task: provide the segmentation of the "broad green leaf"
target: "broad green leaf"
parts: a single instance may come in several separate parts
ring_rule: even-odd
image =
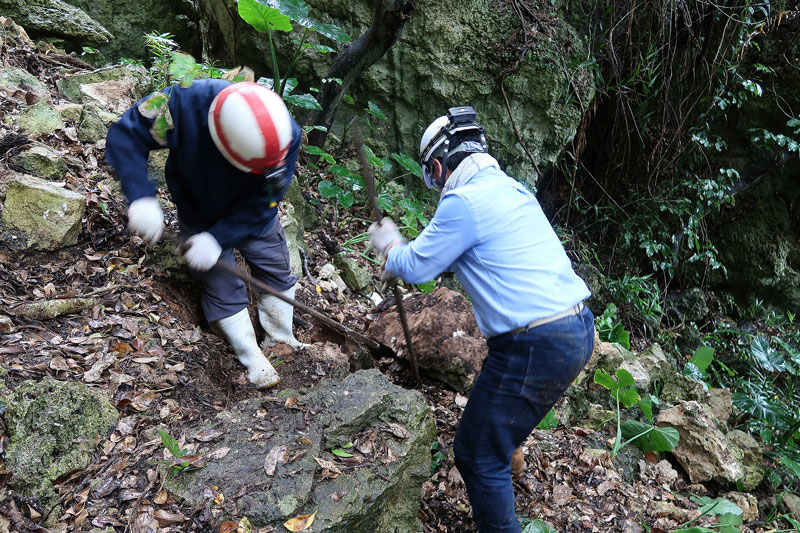
[[[800,480],[800,464],[789,458],[785,456],[780,456],[780,460],[784,466],[785,466],[790,470],[797,480]]]
[[[321,106],[313,95],[307,93],[302,95],[287,95],[283,97],[287,104],[293,105],[303,109],[309,109],[322,110]]]
[[[331,173],[340,178],[343,179],[351,175],[351,171],[346,167],[342,165],[336,164],[330,167],[329,170]]]
[[[427,282],[416,284],[417,288],[422,292],[426,294],[432,293],[435,288],[436,283],[435,279]]]
[[[358,191],[363,189],[366,187],[366,183],[363,177],[355,174],[350,174],[344,178],[345,184],[353,191]]]
[[[554,409],[550,409],[546,416],[542,419],[536,427],[538,429],[544,429],[544,430],[557,428],[558,422]]]
[[[660,428],[634,420],[627,420],[621,425],[622,438],[631,439],[651,429],[649,432],[635,439],[631,443],[644,452],[656,451],[656,452],[673,450],[678,444],[680,437],[678,431],[674,428],[668,427]]]
[[[708,367],[713,360],[714,348],[707,346],[702,346],[696,349],[689,361],[691,363],[703,374],[705,374]]]
[[[788,414],[783,406],[764,391],[750,389],[749,393],[735,392],[732,395],[732,402],[736,407],[758,419],[764,420],[772,424],[780,424],[785,425]]]
[[[307,153],[320,156],[323,159],[331,164],[335,164],[335,159],[329,154],[324,150],[318,147],[311,145],[307,145],[303,147]]]
[[[348,94],[344,94],[342,97],[343,101],[348,104],[352,106],[355,102],[353,98]]]
[[[338,448],[332,450],[333,454],[340,457],[345,458],[353,457],[353,454],[345,451],[345,450]]]
[[[348,191],[342,191],[336,195],[339,202],[342,207],[347,208],[351,207],[354,202],[354,197],[352,193]]]
[[[199,68],[195,60],[191,55],[183,53],[172,53],[172,59],[168,71],[170,75],[179,82],[180,86],[185,88],[190,86],[194,79]]]
[[[392,198],[389,194],[385,193],[379,193],[377,197],[377,202],[379,206],[382,211],[387,212],[391,210],[394,206],[394,202]]]
[[[622,388],[617,391],[618,400],[619,399],[626,409],[636,404],[640,401],[640,396],[637,391],[633,388]]]
[[[284,14],[275,6],[276,2],[264,2],[256,0],[238,0],[238,12],[242,19],[259,32],[265,33],[267,30],[280,31],[292,31],[292,27],[290,17]]]
[[[182,456],[182,451],[178,442],[178,441],[166,432],[164,431],[160,431],[161,440],[163,444],[173,457],[178,458]]]
[[[729,500],[722,498],[711,498],[703,496],[692,496],[691,498],[699,507],[700,515],[717,516],[729,513],[741,516],[743,510]]]
[[[266,4],[279,10],[282,14],[287,16],[297,22],[308,17],[308,6],[304,0],[261,0]]]
[[[620,368],[616,370],[616,376],[620,387],[631,386],[635,384],[634,378],[630,372],[624,369]]]
[[[596,369],[593,379],[594,383],[598,384],[608,389],[613,391],[619,388],[619,385],[607,371],[603,369]]]
[[[738,533],[742,530],[737,526],[744,524],[742,518],[738,515],[734,513],[729,512],[720,516],[719,529],[719,533]]]
[[[551,527],[548,523],[544,522],[540,519],[536,519],[532,521],[527,523],[521,533],[557,533],[557,531]]]
[[[419,163],[410,157],[404,154],[392,153],[391,157],[401,165],[404,169],[412,174],[417,177],[421,179],[423,178],[422,168]]]
[[[639,400],[638,405],[647,418],[650,423],[654,422],[653,421],[652,410],[652,396],[648,395],[648,396],[643,397]]]
[[[311,49],[317,51],[324,54],[327,53],[332,53],[337,51],[329,46],[306,42],[302,44],[302,48]],[[301,41],[297,40],[293,40],[293,44],[300,45]]]
[[[382,120],[386,120],[387,118],[386,116],[378,106],[371,101],[369,101],[367,110],[366,108],[367,113],[377,118]]]
[[[335,197],[342,192],[342,189],[328,180],[324,180],[319,182],[318,189],[322,197],[327,198]]]
[[[365,152],[367,161],[371,166],[380,168],[383,164],[382,160],[376,156],[370,147],[366,145],[362,145]]]
[[[785,362],[781,353],[772,348],[769,344],[769,340],[764,335],[758,335],[753,341],[751,345],[751,353],[759,365],[768,372],[780,372],[786,370]]]
[[[336,25],[310,21],[313,23],[309,27],[320,34],[337,42],[342,43],[351,41],[351,38],[348,33]]]
[[[700,526],[696,526],[688,528],[670,530],[674,533],[718,533],[713,529]]]

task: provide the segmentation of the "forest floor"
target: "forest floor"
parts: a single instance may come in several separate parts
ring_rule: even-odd
[[[63,153],[69,167],[64,186],[87,195],[88,203],[83,232],[76,246],[50,253],[19,252],[0,245],[0,309],[14,319],[16,332],[0,336],[0,359],[7,370],[6,386],[12,390],[25,380],[55,379],[84,382],[105,393],[119,412],[120,420],[109,439],[100,442],[90,466],[57,479],[60,496],[57,509],[43,508],[37,501],[13,492],[6,484],[8,473],[0,472],[0,513],[15,531],[88,531],[95,527],[138,531],[146,516],[155,518],[164,531],[218,531],[208,510],[189,507],[161,489],[166,468],[158,463],[169,458],[158,434],[163,428],[189,446],[203,437],[186,434],[184,428],[195,427],[238,401],[277,392],[260,392],[251,385],[226,342],[210,330],[199,310],[199,288],[180,262],[163,269],[169,246],[149,251],[138,238],[130,238],[120,213],[124,207],[111,195],[110,169],[105,166],[102,144],[82,144],[70,130],[37,138],[22,138],[8,131],[0,145],[0,197],[14,172],[7,162],[17,151],[40,141]],[[535,430],[525,445],[525,472],[514,481],[519,516],[544,520],[557,531],[666,531],[690,520],[699,514],[682,473],[674,479],[656,466],[657,457],[648,455],[635,482],[624,482],[613,463],[589,450],[604,445],[610,435],[586,428],[558,427],[550,431]],[[406,362],[386,357],[373,363],[397,384],[421,392],[436,419],[438,447],[432,454],[433,475],[423,486],[419,517],[426,532],[475,532],[464,484],[453,464],[451,444],[466,399],[423,374],[422,383],[415,383]],[[377,310],[368,296],[346,291],[344,302],[338,302],[334,293],[319,292],[309,277],[300,277],[296,299],[362,333]],[[305,236],[308,270],[314,273],[331,260],[321,236],[341,242],[366,231],[366,209],[350,220],[334,218],[335,209],[322,210],[321,226]],[[91,294],[97,303],[83,312],[45,320],[26,320],[14,316],[13,307],[21,303]],[[322,378],[302,351],[277,353],[282,380],[276,389],[312,387]],[[11,61],[35,74],[57,94],[54,83],[58,67],[31,53]],[[344,341],[339,334],[299,313],[308,328],[294,327],[301,342]],[[0,102],[0,118],[16,113],[24,102],[7,97]],[[691,493],[715,496],[714,487],[692,485]],[[9,444],[2,419],[0,454]],[[159,339],[158,347],[145,349],[144,339]],[[376,265],[364,261],[362,265],[378,276]],[[762,530],[756,521],[743,531]],[[713,522],[705,516],[693,525]],[[174,228],[174,212],[167,217]]]

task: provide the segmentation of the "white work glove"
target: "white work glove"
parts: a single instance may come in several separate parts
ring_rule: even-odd
[[[200,271],[206,271],[211,269],[216,263],[222,251],[221,247],[215,238],[209,232],[202,232],[191,236],[186,240],[182,247],[183,256],[190,268]]]
[[[131,203],[128,209],[128,228],[130,232],[139,236],[151,246],[154,246],[159,240],[163,231],[163,227],[164,217],[158,201],[155,197],[143,197]]]
[[[368,232],[372,246],[380,255],[385,257],[386,253],[391,246],[396,243],[405,241],[395,223],[390,218],[384,218],[379,222],[374,223],[369,227]]]

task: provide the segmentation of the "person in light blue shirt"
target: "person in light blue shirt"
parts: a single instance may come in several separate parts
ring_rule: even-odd
[[[585,283],[573,271],[571,263],[534,195],[502,171],[497,161],[489,154],[485,137],[471,106],[451,108],[446,115],[438,118],[425,130],[419,151],[427,186],[443,190],[434,218],[414,241],[406,243],[393,221],[387,218],[369,228],[372,245],[385,259],[384,276],[395,276],[413,284],[427,281],[450,269],[455,272],[471,299],[477,324],[488,340],[489,352],[458,426],[454,442],[455,461],[468,489],[474,519],[481,532],[520,532],[520,526],[515,514],[511,472],[512,454],[521,454],[520,446],[580,372],[592,353],[594,338],[594,317],[582,302],[591,295]]]

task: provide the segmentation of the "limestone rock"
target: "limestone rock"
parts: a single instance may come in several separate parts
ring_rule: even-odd
[[[55,479],[71,470],[87,468],[98,441],[106,437],[116,423],[118,416],[116,409],[99,393],[92,390],[82,383],[58,381],[48,378],[38,382],[27,381],[12,391],[7,406],[6,416],[10,441],[6,454],[6,466],[12,474],[10,485],[25,494],[36,496],[46,505],[52,505],[57,498],[57,493],[52,484]]]
[[[152,87],[152,81],[146,69],[141,66],[121,65],[98,69],[87,73],[77,73],[60,78],[56,83],[62,96],[71,102],[82,103],[84,97],[81,91],[81,85],[102,83],[111,80],[130,80],[125,83],[133,82],[129,87],[131,100],[136,101],[149,93]]]
[[[708,406],[711,412],[721,423],[726,424],[730,418],[732,413],[732,394],[731,389],[712,388],[708,390],[709,401]]]
[[[797,496],[787,491],[783,493],[783,505],[791,516],[796,520],[800,520],[800,497]]]
[[[60,0],[0,0],[0,10],[3,14],[12,18],[32,35],[50,37],[55,36],[82,43],[104,43],[109,41],[113,36],[102,26],[80,9]]]
[[[19,117],[19,124],[22,132],[30,135],[50,134],[59,129],[64,128],[64,124],[58,111],[53,107],[45,103],[38,103],[26,108]]]
[[[85,143],[95,143],[106,138],[107,130],[103,122],[98,113],[98,109],[92,105],[84,105],[80,123],[78,127],[78,138]]]
[[[5,205],[2,211],[3,240],[11,247],[17,249],[30,248],[40,250],[53,250],[75,244],[81,229],[81,221],[86,205],[84,196],[75,192],[55,186],[43,179],[20,174],[10,182],[6,196]]]
[[[471,304],[457,292],[444,288],[438,288],[431,295],[419,294],[403,299],[414,350],[419,368],[435,378],[449,385],[459,392],[466,393],[471,389],[488,353],[488,348],[475,320]],[[367,335],[392,348],[402,357],[408,358],[404,333],[396,307],[383,313],[367,330]]]
[[[754,495],[731,491],[727,493],[723,496],[742,510],[741,518],[746,523],[756,520],[759,516],[758,503],[756,498]]]
[[[334,255],[334,264],[341,272],[342,277],[349,288],[354,291],[358,291],[367,287],[370,283],[372,278],[369,272],[358,265],[355,260],[347,256],[346,252],[340,252]]]
[[[33,175],[50,180],[62,180],[67,170],[67,166],[61,155],[46,145],[41,144],[23,151],[14,156],[11,160],[12,163],[20,167],[27,172]]]
[[[674,427],[680,433],[680,440],[676,448],[671,452],[686,471],[692,483],[704,482],[712,480],[723,483],[734,483],[743,479],[744,470],[736,457],[728,439],[716,426],[710,413],[696,401],[684,401],[672,408],[659,412],[658,427]]]
[[[751,435],[739,430],[732,430],[727,434],[727,438],[731,445],[734,454],[742,466],[744,474],[741,480],[742,489],[748,491],[754,490],[763,480],[765,475],[763,465],[763,452],[758,442]]]
[[[91,83],[84,83],[79,85],[82,103],[89,104],[120,116],[140,98],[140,81],[131,76]]]
[[[75,103],[64,103],[54,106],[59,113],[63,121],[70,123],[77,124],[79,123],[83,112],[83,106]]]
[[[8,67],[0,71],[0,90],[10,96],[15,97],[29,104],[40,102],[49,103],[51,99],[49,90],[45,85],[34,76],[24,69],[16,67]],[[27,95],[33,95],[31,98]]]
[[[294,206],[296,219],[300,225],[302,231],[307,232],[319,225],[319,217],[313,207],[303,195],[302,190],[296,179],[291,182],[286,194],[286,200]]]
[[[211,427],[225,432],[220,440],[199,449],[198,454],[225,447],[231,449],[225,456],[209,462],[204,469],[167,479],[168,491],[193,506],[208,501],[203,495],[208,486],[215,484],[224,495],[242,494],[236,501],[235,516],[247,516],[255,527],[278,526],[291,517],[316,511],[314,531],[346,531],[350,533],[417,531],[421,529],[417,519],[421,485],[430,475],[430,445],[435,437],[435,428],[429,407],[418,392],[405,390],[391,383],[377,370],[355,372],[343,379],[325,379],[305,394],[283,391],[281,395],[296,398],[292,403],[267,403],[259,399],[245,400],[217,416]],[[355,443],[349,449],[362,463],[354,468],[339,461],[331,452],[349,442]],[[341,471],[338,477],[324,461]],[[196,433],[200,428],[188,430]]]
[[[280,209],[279,220],[283,228],[286,239],[289,252],[290,268],[291,272],[299,277],[302,276],[302,260],[300,254],[299,248],[302,242],[302,233],[299,225],[294,215],[294,208],[290,203],[283,202]]]

